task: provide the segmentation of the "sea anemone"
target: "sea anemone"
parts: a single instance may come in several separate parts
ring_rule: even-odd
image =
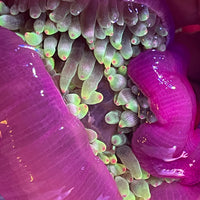
[[[0,2],[0,26],[6,27],[0,30],[2,48],[0,61],[2,70],[1,77],[1,116],[0,120],[1,130],[1,163],[4,163],[0,169],[0,194],[6,199],[72,199],[110,200],[125,199],[147,199],[151,197],[149,186],[156,186],[162,183],[160,190],[167,187],[165,182],[172,182],[172,179],[165,179],[173,176],[167,175],[163,178],[157,178],[151,175],[160,176],[146,166],[137,152],[140,148],[133,147],[136,157],[132,151],[130,142],[133,134],[134,138],[143,123],[159,123],[159,115],[153,113],[152,104],[148,102],[149,95],[145,93],[142,84],[136,82],[137,74],[133,75],[130,71],[133,65],[143,59],[143,52],[146,51],[148,57],[150,49],[163,52],[173,39],[174,28],[172,19],[164,1],[137,0],[133,1],[113,0],[51,0],[41,1],[15,0]],[[152,189],[153,193],[152,199],[158,200],[156,190]],[[154,150],[148,151],[153,157]],[[129,69],[130,79],[127,73],[127,65]],[[132,64],[128,65],[131,58],[133,60]],[[137,159],[141,160],[142,169]],[[146,77],[145,68],[143,73]],[[176,188],[176,183],[172,183]]]
[[[157,177],[166,177],[174,178],[174,181],[179,182],[184,185],[194,185],[193,191],[200,189],[198,184],[200,180],[199,172],[199,157],[200,143],[199,120],[197,125],[196,123],[196,99],[195,94],[191,85],[186,77],[186,69],[187,61],[178,55],[182,51],[174,45],[173,48],[163,52],[159,52],[155,50],[151,50],[141,53],[138,57],[131,61],[128,68],[130,76],[148,99],[150,103],[150,107],[157,119],[156,123],[150,125],[146,124],[141,125],[133,134],[132,143],[133,150],[140,162],[141,166],[151,174]],[[187,199],[198,199],[199,195],[199,191],[194,193],[189,186],[188,191],[183,194],[187,195]],[[181,186],[176,186],[176,183],[175,184],[175,188]]]

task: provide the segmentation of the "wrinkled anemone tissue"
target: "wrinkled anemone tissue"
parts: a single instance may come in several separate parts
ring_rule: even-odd
[[[174,34],[174,26],[172,17],[165,1],[159,0],[43,0],[10,0],[0,2],[0,65],[1,69],[0,82],[0,199],[11,200],[123,200],[184,200],[196,200],[200,198],[200,133],[196,119],[197,111],[195,94],[190,83],[187,78],[187,62],[184,56],[184,51],[173,42]]]

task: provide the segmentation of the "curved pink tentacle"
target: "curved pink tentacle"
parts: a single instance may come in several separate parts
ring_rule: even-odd
[[[158,120],[155,124],[142,124],[133,135],[132,144],[133,150],[140,162],[142,167],[152,174],[159,177],[170,177],[180,179],[183,184],[194,184],[200,182],[200,131],[198,128],[194,130],[196,113],[196,104],[194,92],[185,74],[185,62],[174,52],[178,49],[172,50],[174,51],[159,52],[155,50],[146,51],[130,62],[129,67],[129,75],[133,81],[149,99],[150,107],[155,114]]]

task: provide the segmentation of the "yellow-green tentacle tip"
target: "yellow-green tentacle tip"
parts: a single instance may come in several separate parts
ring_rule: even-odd
[[[52,57],[55,53],[56,52],[57,40],[55,37],[51,36],[47,37],[46,37],[44,41],[44,53],[46,57]]]
[[[125,77],[120,74],[113,74],[115,75],[111,75],[107,77],[108,82],[109,81],[111,89],[116,92],[121,90],[126,87],[127,81]]]
[[[141,179],[142,177],[142,172],[139,162],[133,153],[130,147],[125,145],[119,147],[117,147],[116,154],[124,165],[129,169],[132,176],[136,179]]]
[[[103,153],[99,153],[98,155],[100,159],[105,163],[103,164],[109,164],[110,160],[109,160],[108,156],[107,156]]]
[[[147,25],[143,22],[139,22],[134,28],[132,32],[135,33],[133,34],[139,37],[145,36],[148,32],[148,30]]]
[[[131,43],[134,45],[138,45],[140,42],[140,38],[137,36],[133,35],[131,39]]]
[[[71,81],[74,77],[76,73],[78,65],[82,55],[83,51],[83,44],[81,43],[82,44],[75,43],[71,53],[69,57],[69,59],[67,59],[61,72],[60,79],[60,88],[63,93],[65,93],[68,89]]]
[[[95,155],[99,154],[97,153],[101,153],[105,151],[106,151],[106,147],[105,143],[104,143],[101,141],[97,139],[98,140],[96,140],[91,144],[90,145]]]
[[[103,64],[103,60],[106,50],[106,49],[108,42],[108,38],[103,39],[105,40],[96,40],[94,48],[94,53],[95,57],[100,64]]]
[[[47,20],[44,27],[44,31],[46,35],[52,35],[58,32],[58,31],[55,24],[50,20]]]
[[[113,47],[112,45],[108,44],[106,50],[106,51],[103,58],[103,62],[105,66],[105,68],[107,68],[111,67],[112,60],[114,55],[116,51]]]
[[[116,69],[113,67],[109,67],[105,69],[104,72],[104,76],[107,77],[110,75],[112,75],[116,74]]]
[[[113,30],[114,28],[113,34],[114,35],[110,37],[110,42],[115,49],[120,50],[122,47],[122,39],[125,28],[125,26],[119,26],[115,24],[114,23]]]
[[[149,14],[150,14],[147,6],[143,6],[143,7],[140,11],[139,15],[138,16],[140,21],[145,21],[149,18]]]
[[[138,119],[137,114],[131,111],[127,110],[125,111],[123,111],[120,118],[119,125],[120,128],[129,127],[133,127],[137,125],[138,123]]]
[[[52,71],[53,70],[55,66],[55,62],[54,58],[50,57],[51,58],[45,57],[43,60],[45,66],[48,72]]]
[[[110,27],[109,25],[109,27],[104,29],[106,36],[113,36],[114,32],[113,28],[113,24],[112,23]]]
[[[117,71],[117,73],[122,74],[120,75],[126,76],[127,72],[127,66],[123,65],[119,67]]]
[[[102,102],[103,100],[103,96],[100,92],[94,91],[90,94],[90,95],[88,99],[84,100],[83,98],[83,102],[88,105],[94,105]]]
[[[133,182],[134,179],[129,170],[127,170],[126,173],[125,173],[121,176],[126,179],[128,182],[129,183]]]
[[[94,68],[96,60],[92,52],[88,50],[89,51],[84,51],[84,52],[81,58],[78,68],[78,75],[79,79],[83,81],[88,79],[92,72]]]
[[[92,143],[97,139],[98,136],[96,132],[97,131],[93,131],[95,130],[85,128],[86,131],[88,136],[89,142]]]
[[[116,110],[108,112],[105,116],[105,120],[107,124],[118,124],[120,119],[121,111]]]
[[[171,183],[175,181],[176,181],[176,179],[170,178],[164,178],[164,179],[167,183]]]
[[[68,58],[71,52],[73,42],[75,41],[71,39],[70,39],[68,35],[66,33],[62,33],[59,40],[57,50],[59,58],[64,61]]]
[[[96,63],[94,68],[91,74],[88,79],[84,81],[82,86],[81,93],[81,98],[85,100],[89,99],[89,98],[93,91],[94,92],[97,88],[99,83],[103,76],[103,66],[97,63]]]
[[[151,196],[149,187],[148,183],[144,180],[134,180],[131,184],[130,182],[130,187],[131,191],[138,197],[141,197],[145,200],[151,199],[150,198]]]
[[[124,66],[124,59],[120,53],[119,52],[115,52],[114,57],[113,55],[112,62],[113,66],[118,67],[122,66],[123,64]]]
[[[125,105],[125,107],[135,113],[139,112],[138,111],[138,104],[136,99],[133,99]]]
[[[123,175],[126,171],[126,166],[120,163],[115,163],[117,164],[112,165],[114,164],[107,165],[109,171],[115,176],[119,176]]]
[[[115,102],[116,105],[124,105],[131,101],[135,99],[135,98],[132,93],[130,88],[125,88],[123,89],[119,92],[119,93]]]
[[[79,20],[79,17],[77,16],[73,16],[72,18],[72,22],[69,27],[68,33],[70,38],[73,39],[77,39],[81,34],[81,28]]]
[[[109,163],[112,164],[116,164],[117,162],[117,158],[115,154],[107,153],[105,151],[105,153],[109,159]]]
[[[35,46],[39,45],[42,41],[43,39],[43,35],[42,34],[38,34],[34,32],[26,32],[24,36],[25,36],[25,40],[27,44],[28,43],[30,45]]]
[[[125,134],[116,134],[118,135],[113,135],[111,139],[111,143],[116,146],[121,146],[125,144],[127,140],[127,138]]]
[[[95,42],[89,43],[88,41],[87,44],[89,48],[89,49],[93,51],[95,48]]]
[[[144,169],[140,169],[142,170],[142,179],[146,179],[145,180],[149,178],[150,176],[150,174],[146,171]]]
[[[128,197],[124,197],[123,200],[136,200],[136,198],[134,194],[133,192],[132,194],[131,190],[128,195],[126,196]]]
[[[78,112],[79,110],[77,117],[80,119],[84,118],[88,112],[89,109],[87,105],[85,104],[80,104],[78,107]]]
[[[78,94],[68,94],[64,95],[65,100],[66,98],[67,103],[71,103],[77,105],[78,107],[79,103],[80,105],[81,99]]]
[[[154,187],[156,187],[162,184],[163,180],[160,178],[155,177],[153,176],[149,176],[151,177],[147,180],[149,184],[153,186]]]
[[[130,192],[129,187],[129,185],[127,181],[125,181],[127,180],[121,177],[122,176],[117,176],[116,178],[115,176],[115,181],[117,185],[118,189],[120,193],[123,198],[128,196]]]
[[[63,33],[67,31],[68,30],[71,23],[71,15],[67,15],[64,19],[58,22],[57,21],[56,27],[59,32],[63,32]]]

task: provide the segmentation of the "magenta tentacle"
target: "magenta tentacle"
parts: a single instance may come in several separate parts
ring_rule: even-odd
[[[155,124],[142,124],[133,135],[132,144],[133,150],[140,162],[142,167],[153,175],[160,177],[170,177],[180,179],[183,184],[195,184],[200,182],[200,132],[198,128],[194,130],[196,113],[196,105],[195,96],[192,88],[186,77],[185,72],[186,67],[184,61],[173,51],[159,52],[155,50],[151,50],[143,53],[129,63],[129,75],[134,82],[149,99],[150,107],[155,114],[158,120]]]
[[[0,77],[0,92],[1,96],[0,103],[0,175],[0,194],[7,200],[25,200],[29,199],[46,200],[64,199],[77,200],[93,199],[104,200],[121,199],[115,183],[113,179],[104,165],[98,158],[94,156],[90,147],[85,130],[81,122],[68,111],[59,93],[45,69],[43,64],[37,53],[32,47],[28,46],[14,33],[0,27],[0,40],[1,44],[0,53],[1,54],[0,61],[1,72]]]

